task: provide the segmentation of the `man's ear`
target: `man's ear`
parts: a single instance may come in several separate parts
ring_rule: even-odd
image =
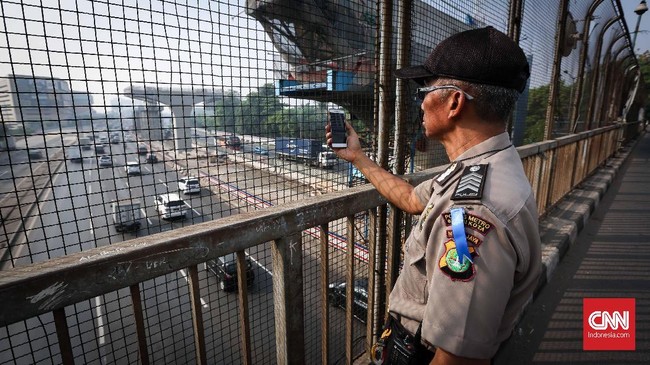
[[[458,91],[454,91],[448,99],[448,104],[449,110],[448,117],[451,119],[459,117],[462,110],[465,105],[466,99],[462,92]]]

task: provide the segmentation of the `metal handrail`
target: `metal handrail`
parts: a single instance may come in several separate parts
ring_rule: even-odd
[[[197,299],[197,268],[199,264],[232,253],[238,253],[240,287],[245,288],[244,250],[274,241],[273,281],[276,305],[276,323],[276,330],[301,331],[302,318],[290,318],[296,305],[302,306],[302,297],[295,294],[302,290],[301,270],[289,267],[288,258],[292,245],[301,241],[301,233],[306,230],[317,230],[321,238],[320,245],[327,245],[327,224],[342,218],[348,218],[348,258],[354,254],[353,225],[354,215],[387,204],[370,184],[282,205],[236,215],[72,254],[38,263],[3,271],[0,281],[0,297],[4,299],[0,311],[0,327],[50,312],[54,312],[61,349],[64,359],[72,357],[63,353],[70,349],[64,307],[130,286],[134,308],[139,308],[138,284],[175,271],[189,268],[190,297],[192,296],[197,358],[204,359],[201,311]],[[542,142],[518,148],[526,172],[537,196],[539,211],[543,214],[617,151],[624,133],[635,123],[622,123],[551,141]],[[304,347],[304,343],[290,343],[286,332],[284,336],[276,336],[278,355],[282,362],[299,363],[299,356],[288,349],[292,346]],[[414,185],[438,174],[445,167],[438,167],[403,177]],[[241,307],[246,307],[245,290],[240,289]],[[242,317],[243,333],[247,333],[247,312]],[[250,358],[250,347],[244,346],[248,355],[243,358]],[[146,347],[141,345],[142,352],[146,355]],[[278,325],[278,317],[285,322]],[[379,308],[380,314],[386,308]]]

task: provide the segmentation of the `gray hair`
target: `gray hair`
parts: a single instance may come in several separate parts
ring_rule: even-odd
[[[484,84],[473,83],[465,81],[453,79],[447,79],[439,78],[438,83],[455,85],[461,88],[475,98],[471,101],[475,106],[476,112],[486,120],[492,122],[499,123],[497,122],[505,123],[513,110],[519,94],[516,90],[502,87]],[[445,98],[453,91],[448,91],[444,96]]]

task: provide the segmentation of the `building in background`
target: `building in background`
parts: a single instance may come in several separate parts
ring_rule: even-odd
[[[68,81],[56,78],[43,78],[30,75],[15,75],[11,74],[0,78],[0,115],[3,123],[14,123],[27,134],[40,133],[46,130],[57,130],[62,127],[73,126],[74,122],[73,96]]]

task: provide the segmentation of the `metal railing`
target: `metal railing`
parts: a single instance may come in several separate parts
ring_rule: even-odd
[[[368,152],[383,167],[400,174],[407,168],[424,169],[447,161],[440,144],[419,144],[418,104],[413,104],[411,85],[394,81],[393,69],[422,62],[431,48],[446,36],[465,29],[491,25],[515,39],[530,58],[531,80],[517,105],[510,131],[514,145],[555,138],[517,148],[536,195],[539,213],[544,215],[640,130],[639,122],[603,126],[635,116],[645,99],[642,80],[619,0],[564,0],[550,7],[546,3],[509,0],[485,3],[405,1],[295,2],[278,1],[138,2],[73,1],[50,4],[17,0],[2,0],[0,36],[0,107],[3,156],[0,184],[5,187],[0,213],[4,239],[0,244],[0,305],[0,363],[30,364],[181,363],[261,363],[300,364],[352,362],[366,353],[378,335],[389,292],[399,271],[401,246],[415,219],[392,207],[369,185],[345,190],[359,177],[341,166],[327,171],[256,155],[253,147],[265,148],[285,137],[322,138],[327,102],[345,108],[368,144]],[[71,163],[62,148],[88,137],[110,137],[114,130],[123,142],[108,150],[120,167],[143,142],[164,161],[139,179],[94,165],[98,151],[79,151],[86,163]],[[201,179],[204,193],[192,199],[191,222],[166,222],[154,215],[153,196],[174,190],[180,177],[191,174]],[[142,215],[148,222],[135,237],[115,231],[107,206],[119,193],[143,200]],[[236,256],[237,296],[224,293],[208,268],[224,256]],[[219,163],[221,138],[225,134],[241,137],[242,149],[230,150]],[[404,176],[414,185],[437,174],[443,166]],[[332,285],[344,284],[345,301],[330,296]],[[42,148],[47,160],[42,165],[28,153]],[[355,287],[361,277],[368,287]]]
[[[346,222],[344,259],[347,285],[345,325],[345,362],[351,364],[363,351],[355,350],[355,328],[360,324],[354,319],[353,302],[353,286],[361,265],[366,265],[375,287],[386,285],[383,275],[376,275],[392,268],[379,267],[372,259],[366,263],[356,258],[358,249],[355,244],[355,215],[385,205],[386,201],[368,184],[350,189],[249,213],[245,213],[93,249],[6,271],[0,277],[0,297],[4,299],[0,311],[0,325],[6,333],[8,327],[21,321],[39,320],[47,338],[56,335],[50,344],[53,361],[70,364],[80,361],[79,347],[70,339],[76,336],[93,336],[95,332],[72,335],[70,320],[78,320],[65,314],[71,311],[78,311],[80,303],[128,288],[123,299],[130,303],[131,316],[120,321],[133,321],[135,330],[132,348],[141,364],[153,363],[154,350],[148,340],[153,330],[146,325],[152,308],[144,309],[145,282],[176,272],[182,272],[187,279],[186,295],[189,299],[189,312],[177,315],[191,315],[191,341],[194,351],[191,361],[200,364],[223,362],[206,341],[207,324],[213,312],[202,303],[202,296],[214,289],[202,287],[199,269],[202,263],[236,252],[238,280],[238,325],[240,362],[246,364],[263,361],[254,357],[265,351],[275,352],[276,357],[266,361],[284,364],[331,363],[335,354],[331,350],[332,340],[328,288],[330,282],[331,236],[328,226],[341,218]],[[622,140],[632,138],[640,130],[641,124],[634,123],[610,126],[555,140],[518,148],[526,172],[536,193],[542,215],[616,152]],[[270,243],[271,256],[272,291],[275,343],[267,348],[252,348],[252,323],[254,315],[249,309],[247,290],[246,250]],[[307,248],[311,240],[315,240],[318,263],[317,298],[321,336],[319,341],[306,337],[304,262],[309,253]],[[374,341],[375,318],[384,314],[385,308],[374,307],[372,299],[366,315],[367,326],[364,344],[366,351]],[[441,167],[404,177],[414,184],[435,176]],[[374,258],[375,248],[372,239],[367,255]],[[376,230],[374,219],[370,219],[369,228],[371,232]],[[369,298],[374,294],[374,287],[368,287]],[[211,333],[219,331],[212,323]]]

